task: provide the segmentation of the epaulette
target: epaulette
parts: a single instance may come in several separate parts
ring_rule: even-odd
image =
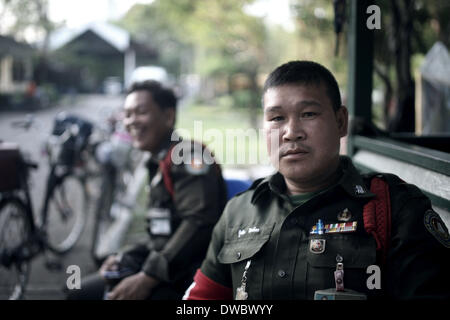
[[[371,180],[375,177],[382,178],[389,186],[393,190],[399,190],[398,188],[402,189],[410,197],[420,197],[424,196],[423,192],[416,186],[412,184],[406,182],[396,175],[391,173],[386,173],[373,172],[367,173],[362,175],[363,179],[370,184]]]
[[[251,203],[253,204],[257,203],[256,202],[261,196],[264,192],[270,190],[268,186],[266,185],[269,183],[267,178],[262,178],[255,180],[248,190],[254,190],[251,199]],[[263,187],[266,186],[266,188]]]
[[[251,185],[248,189],[249,190],[256,189],[257,187],[265,178],[258,178],[260,179],[256,179]]]

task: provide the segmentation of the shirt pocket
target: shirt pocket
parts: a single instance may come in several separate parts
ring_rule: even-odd
[[[264,270],[264,257],[261,253],[264,249],[265,244],[269,241],[275,223],[258,227],[259,232],[252,232],[248,233],[248,228],[246,234],[239,237],[239,230],[245,230],[241,227],[227,228],[226,239],[217,257],[218,261],[229,266],[232,276],[233,292],[236,293],[236,289],[241,285],[244,272],[247,261],[252,260],[247,273],[246,291],[248,292],[248,299],[255,299],[262,296],[262,285]],[[250,227],[253,231],[255,227]]]
[[[323,289],[335,288],[334,272],[336,268],[338,256],[342,257],[342,261],[344,269],[344,287],[361,292],[367,292],[367,288],[366,281],[369,275],[366,272],[367,267],[376,263],[376,244],[374,239],[368,235],[354,234],[326,234],[324,235],[311,235],[308,240],[306,257],[307,265],[307,295],[312,298],[315,291]],[[325,240],[325,250],[321,253],[315,253],[310,250],[311,241],[318,240],[318,239]]]
[[[312,235],[309,237],[307,257],[308,264],[314,267],[336,267],[336,259],[339,254],[343,258],[344,268],[363,268],[375,263],[376,259],[376,244],[374,239],[369,236],[363,236],[355,234],[326,234],[324,235]],[[319,239],[325,240],[325,248],[324,252],[319,254],[311,252],[310,247],[311,241]]]
[[[265,225],[258,227],[230,227],[227,231],[225,242],[218,255],[218,261],[223,264],[234,264],[252,258],[255,254],[259,252],[264,245],[269,239],[274,226],[274,224]],[[243,230],[245,230],[245,234],[241,234]]]

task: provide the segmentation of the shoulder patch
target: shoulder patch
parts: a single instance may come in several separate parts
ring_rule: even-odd
[[[424,219],[424,223],[426,228],[433,236],[435,238],[442,244],[447,248],[450,248],[450,236],[447,228],[445,224],[439,215],[434,211],[430,209],[425,212]]]
[[[190,162],[185,163],[184,165],[187,172],[193,175],[201,175],[205,174],[209,171],[210,167],[210,165],[206,164],[203,159],[202,155],[197,153],[192,153],[191,157]]]

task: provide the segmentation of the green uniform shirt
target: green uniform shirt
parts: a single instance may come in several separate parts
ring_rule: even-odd
[[[310,192],[308,193],[298,194],[289,196],[289,198],[293,208],[294,208],[301,205],[309,200],[319,193],[321,192]]]
[[[333,185],[332,187],[326,188],[326,189],[313,192],[304,193],[292,195],[289,196],[289,199],[292,207],[290,208],[291,210],[298,206],[299,206],[316,196],[323,192],[325,192],[329,189],[330,189],[335,186]]]
[[[169,140],[164,148],[156,155],[152,155],[147,163],[150,188],[148,208],[148,225],[149,239],[143,239],[142,243],[133,246],[124,250],[122,260],[124,265],[128,265],[135,269],[142,270],[147,274],[163,282],[176,284],[180,290],[185,290],[196,270],[204,259],[213,228],[224,208],[227,195],[225,183],[222,177],[220,167],[215,164],[201,163],[204,148],[193,141],[173,142]],[[173,153],[182,155],[182,150],[190,150],[191,154],[190,161],[170,164],[170,175],[174,190],[173,199],[166,186],[159,164],[174,145]]]
[[[344,288],[364,293],[369,297],[413,298],[422,297],[449,297],[448,276],[448,250],[424,227],[424,214],[431,208],[430,202],[417,187],[405,183],[393,175],[387,175],[390,189],[392,217],[391,239],[386,266],[381,269],[381,289],[370,290],[366,283],[369,276],[366,272],[368,266],[377,264],[376,240],[364,231],[363,206],[375,196],[368,188],[370,179],[359,174],[347,157],[341,157],[342,175],[337,184],[313,196],[301,205],[293,206],[287,194],[283,177],[278,173],[270,177],[255,182],[250,189],[229,201],[222,216],[215,227],[206,258],[202,264],[201,270],[206,276],[223,285],[232,288],[234,296],[241,283],[245,265],[252,260],[247,272],[246,290],[249,299],[313,299],[316,290],[335,288],[334,272],[337,264],[337,257],[341,257],[344,268]],[[356,231],[342,233],[310,234],[320,218],[324,225],[337,223],[345,210],[351,214],[348,222],[356,222]],[[312,251],[311,244],[319,240],[323,241],[323,252]]]

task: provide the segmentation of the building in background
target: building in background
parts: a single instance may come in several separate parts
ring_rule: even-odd
[[[54,67],[62,72],[74,72],[76,80],[67,85],[80,92],[105,92],[105,88],[111,88],[111,81],[120,82],[123,88],[130,84],[132,74],[138,63],[145,64],[154,62],[158,55],[156,49],[147,44],[140,43],[134,40],[126,30],[105,22],[95,22],[76,29],[63,28],[52,33],[49,44],[51,63]]]
[[[0,108],[3,108],[7,106],[18,106],[23,104],[27,98],[27,96],[34,95],[34,87],[32,82],[33,72],[33,59],[34,49],[27,44],[19,42],[10,37],[2,36],[0,34]]]

